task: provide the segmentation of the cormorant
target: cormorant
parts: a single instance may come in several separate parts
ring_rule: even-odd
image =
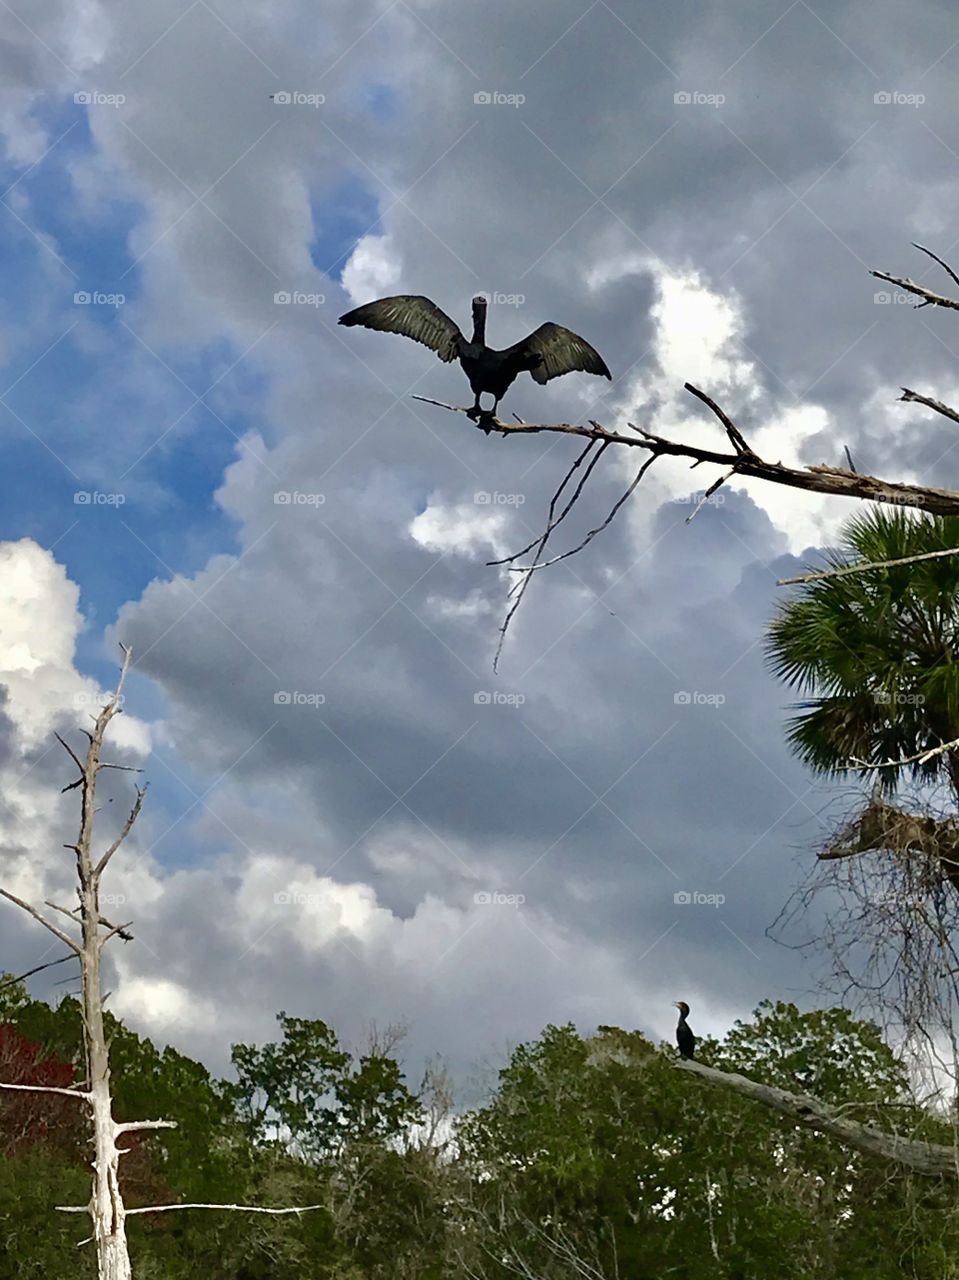
[[[693,1059],[694,1057],[696,1039],[686,1020],[690,1011],[688,1004],[683,1001],[678,1001],[674,1004],[680,1011],[680,1015],[676,1030],[676,1038],[681,1058],[686,1059]]]
[[[445,363],[458,359],[469,380],[476,402],[467,413],[474,419],[495,416],[499,401],[520,372],[528,371],[539,384],[573,371],[583,371],[611,379],[611,374],[599,353],[585,340],[564,327],[548,322],[541,325],[521,341],[503,350],[494,350],[485,343],[487,299],[479,295],[472,299],[473,331],[471,340],[467,341],[455,323],[427,297],[413,295],[401,295],[377,300],[359,307],[341,316],[338,323],[347,326],[362,325],[372,329],[401,334],[430,347]],[[491,411],[481,409],[480,398],[483,393],[492,395],[495,402]]]

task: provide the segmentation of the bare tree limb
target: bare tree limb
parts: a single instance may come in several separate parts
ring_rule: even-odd
[[[899,401],[914,402],[919,403],[954,421],[959,423],[959,413],[939,400],[914,392],[907,388],[901,387],[903,394],[899,397]]]
[[[599,424],[591,425],[564,423],[513,423],[492,419],[493,429],[505,435],[544,433],[559,433],[648,451],[655,456],[667,456],[691,459],[695,464],[710,463],[726,469],[734,467],[739,475],[806,491],[847,498],[880,502],[898,506],[908,506],[937,515],[959,515],[959,491],[888,481],[881,478],[836,467],[816,465],[800,469],[765,460],[750,452],[725,453],[673,441],[636,428],[638,436],[608,430]],[[432,400],[428,402],[453,412],[465,413],[465,407]]]
[[[174,1129],[178,1128],[178,1122],[170,1120],[161,1119],[157,1120],[148,1120],[120,1123],[115,1125],[115,1133],[119,1135],[125,1133],[143,1130]]]
[[[134,921],[130,921],[122,925],[116,925],[111,927],[108,933],[102,936],[99,940],[99,946],[102,948],[113,936],[119,936],[125,941],[132,941],[134,936],[127,931]]]
[[[897,559],[857,563],[830,570],[813,572],[776,581],[778,586],[791,585],[842,577],[872,570],[898,566],[952,556],[959,553],[959,547],[917,554]]]
[[[955,283],[959,286],[959,275],[939,256],[929,249],[915,242],[912,242],[913,246],[931,258],[941,266]]]
[[[47,1086],[38,1086],[22,1084],[4,1083],[0,1082],[0,1089],[31,1092],[51,1093],[89,1101],[91,1095],[87,1092],[73,1089]]]
[[[0,895],[17,905],[44,926],[77,955],[82,955],[82,948],[66,934],[29,904],[7,890],[0,888]]]
[[[791,1093],[778,1087],[759,1083],[736,1073],[716,1069],[694,1060],[679,1059],[675,1068],[693,1073],[710,1083],[733,1091],[782,1114],[797,1124],[829,1135],[858,1151],[903,1165],[924,1176],[959,1178],[956,1150],[952,1147],[908,1138],[882,1131],[838,1115],[835,1109],[808,1095]]]
[[[322,1204],[317,1204],[297,1207],[273,1208],[227,1204],[201,1203],[183,1203],[140,1207],[125,1210],[125,1216],[138,1215],[192,1209],[220,1210],[277,1215],[297,1214],[327,1208]],[[54,1206],[59,1211],[69,1213],[89,1213],[89,1205],[83,1206]]]
[[[937,293],[909,279],[874,270],[869,273],[873,276],[888,282],[925,300],[919,305],[932,305],[959,310],[959,301],[947,297]]]
[[[959,738],[904,758],[875,763],[870,763],[853,758],[850,767],[859,770],[875,770],[893,767],[899,767],[914,763],[925,763],[936,756],[955,749],[959,746]]]
[[[141,788],[137,788],[137,798],[120,833],[108,848],[95,867],[95,876],[99,878],[112,857],[126,838],[133,826],[139,814],[146,795],[148,784]]]
[[[20,975],[8,979],[0,984],[0,991],[23,981],[27,978],[50,967],[54,967],[74,958],[72,954],[53,961],[44,963],[33,968]]]

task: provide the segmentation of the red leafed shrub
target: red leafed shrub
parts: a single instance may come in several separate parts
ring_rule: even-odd
[[[10,1157],[41,1142],[82,1153],[85,1134],[86,1111],[83,1103],[59,1095],[0,1089],[0,1155]],[[45,1053],[40,1045],[28,1039],[12,1024],[0,1024],[0,1079],[3,1083],[65,1088],[72,1086],[75,1076],[74,1066]]]

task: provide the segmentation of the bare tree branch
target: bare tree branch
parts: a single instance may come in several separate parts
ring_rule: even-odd
[[[137,789],[137,798],[120,833],[108,848],[95,867],[95,874],[97,878],[101,876],[108,863],[128,835],[134,824],[142,807],[149,784]]]
[[[782,1114],[797,1124],[829,1135],[858,1151],[903,1165],[924,1176],[959,1178],[956,1150],[950,1146],[922,1141],[884,1132],[838,1115],[835,1109],[808,1095],[791,1093],[777,1087],[756,1082],[736,1073],[718,1070],[695,1060],[679,1059],[675,1068],[693,1073],[710,1083],[733,1091]]]
[[[0,1089],[31,1092],[51,1093],[89,1101],[91,1095],[87,1092],[74,1089],[45,1086],[38,1086],[23,1084],[6,1083],[0,1082]]]
[[[877,569],[892,567],[947,557],[959,554],[959,547],[918,554],[896,559],[857,563],[830,570],[813,572],[776,581],[778,586],[799,584],[847,576]]]
[[[711,463],[725,469],[734,468],[739,475],[806,491],[847,498],[880,502],[898,506],[908,506],[937,515],[959,515],[959,491],[888,481],[881,478],[836,467],[816,465],[801,469],[765,460],[750,452],[725,453],[677,442],[634,428],[639,434],[634,436],[606,429],[600,424],[588,425],[565,423],[511,423],[492,418],[493,429],[505,435],[544,433],[559,433],[648,451],[655,456],[667,456],[691,459],[696,464]],[[428,399],[428,402],[453,412],[466,413],[466,408]]]
[[[119,1135],[125,1133],[143,1130],[174,1129],[178,1128],[178,1122],[170,1120],[161,1119],[157,1120],[146,1120],[120,1123],[115,1125],[115,1133]]]
[[[914,392],[907,388],[901,387],[903,394],[899,397],[899,401],[914,402],[919,403],[954,421],[959,422],[959,413],[939,400]]]
[[[0,991],[23,981],[27,978],[50,967],[54,967],[74,958],[72,954],[53,961],[44,963],[33,968],[20,975],[8,979],[0,984]]]
[[[909,279],[878,271],[871,271],[870,275],[888,282],[925,300],[920,305],[932,305],[959,310],[959,301],[947,297],[937,293]]]
[[[924,763],[938,755],[943,754],[959,747],[959,738],[958,738],[928,750],[923,751],[907,757],[872,764],[853,757],[850,767],[860,770],[875,770],[893,767],[899,767],[914,763]]]
[[[140,1207],[125,1210],[125,1216],[129,1216],[192,1209],[220,1210],[277,1215],[297,1214],[326,1208],[324,1204],[317,1204],[297,1207],[271,1208],[228,1204],[200,1203],[183,1203]],[[59,1211],[69,1213],[89,1213],[89,1205],[82,1206],[54,1206]]]
[[[44,926],[77,955],[82,955],[82,948],[66,934],[29,904],[7,890],[0,888],[0,895],[17,905]]]

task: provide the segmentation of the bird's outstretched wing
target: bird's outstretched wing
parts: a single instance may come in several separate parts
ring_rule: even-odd
[[[347,326],[361,325],[371,329],[400,334],[423,344],[431,349],[445,362],[451,362],[457,358],[465,341],[459,328],[445,313],[426,297],[414,295],[399,295],[378,300],[361,306],[341,316],[338,323]]]
[[[542,361],[530,371],[533,378],[541,384],[572,371],[584,371],[611,379],[611,374],[599,353],[585,340],[565,327],[547,321],[521,342],[516,344],[513,350],[539,355]]]

